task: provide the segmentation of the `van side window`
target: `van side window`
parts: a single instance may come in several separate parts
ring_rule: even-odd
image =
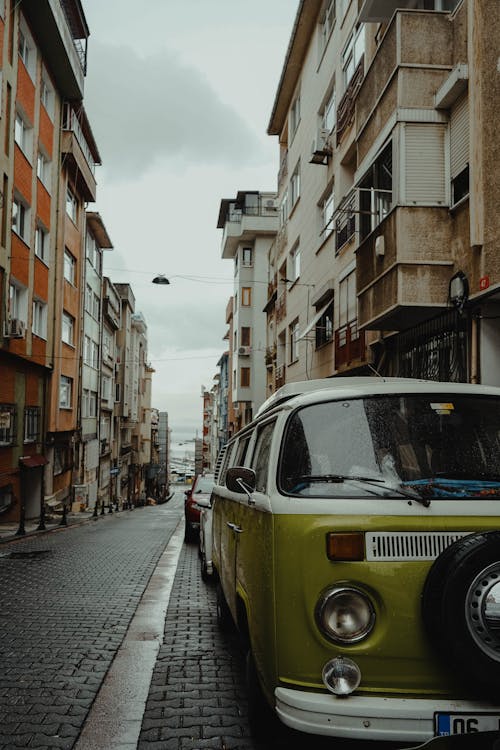
[[[274,427],[274,422],[269,422],[260,429],[258,433],[252,463],[252,467],[255,471],[256,475],[256,491],[264,493],[267,489],[269,464],[269,456],[271,443]]]
[[[233,466],[245,466],[245,458],[247,454],[247,451],[251,436],[251,433],[241,437],[239,441],[235,456],[235,459],[232,463]]]
[[[227,469],[231,464],[231,457],[234,452],[235,448],[235,444],[234,443],[227,446],[226,447],[224,456],[222,462],[217,480],[218,485],[224,485],[225,481],[225,476]]]

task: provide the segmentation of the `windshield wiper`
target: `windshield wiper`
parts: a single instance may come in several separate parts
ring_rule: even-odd
[[[350,480],[374,485],[394,492],[401,496],[415,501],[427,507],[430,507],[430,499],[420,496],[416,491],[412,493],[400,487],[396,487],[387,483],[387,479],[354,475],[326,474],[324,475],[305,475],[297,477],[297,482],[322,483],[342,483]]]

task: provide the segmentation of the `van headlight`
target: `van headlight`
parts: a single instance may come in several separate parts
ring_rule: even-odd
[[[317,624],[321,632],[329,639],[337,643],[348,644],[359,642],[367,636],[373,628],[375,623],[375,611],[372,603],[367,595],[358,589],[349,587],[335,587],[324,592],[317,603],[315,614]]]

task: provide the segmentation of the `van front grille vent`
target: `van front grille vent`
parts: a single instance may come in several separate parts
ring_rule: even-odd
[[[397,561],[420,560],[432,560],[438,557],[449,545],[473,532],[468,531],[458,532],[385,532],[366,533],[366,561]]]

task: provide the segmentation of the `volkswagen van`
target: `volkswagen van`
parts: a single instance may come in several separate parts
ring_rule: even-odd
[[[213,495],[213,562],[217,583],[217,617],[222,628],[234,622],[248,647],[247,671],[250,722],[256,734],[267,731],[266,714],[299,731],[335,737],[397,741],[410,747],[440,735],[500,730],[500,389],[473,385],[372,377],[352,377],[290,384],[277,391],[259,411],[254,421],[229,441]]]

